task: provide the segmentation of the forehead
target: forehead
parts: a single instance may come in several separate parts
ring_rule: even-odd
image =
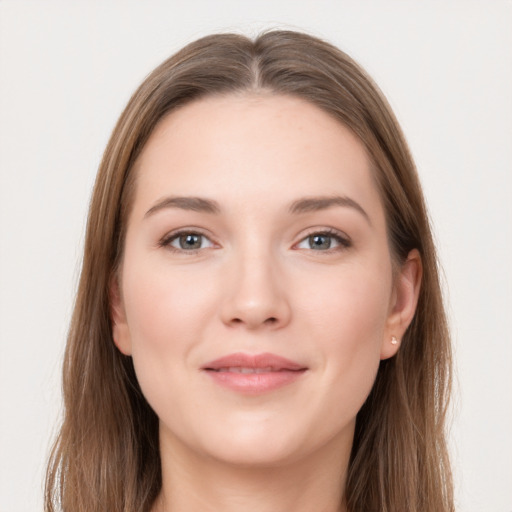
[[[243,94],[201,99],[172,112],[157,125],[136,164],[137,180],[136,203],[148,203],[167,194],[213,197],[220,202],[244,204],[251,203],[290,202],[300,196],[330,195],[341,194],[365,203],[369,209],[380,209],[380,201],[369,158],[363,145],[351,131],[333,117],[305,100],[286,96],[266,94]]]

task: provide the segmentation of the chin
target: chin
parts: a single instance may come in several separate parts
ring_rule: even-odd
[[[161,423],[161,439],[173,452],[177,449],[181,452],[180,446],[188,452],[192,452],[204,460],[210,459],[230,465],[252,467],[259,466],[264,467],[285,465],[299,457],[303,446],[307,444],[307,436],[303,429],[298,429],[295,421],[295,429],[286,421],[271,414],[266,413],[253,414],[245,412],[241,413],[220,415],[218,420],[208,417],[204,417],[204,423],[196,424],[193,429],[167,428]]]
[[[235,439],[231,439],[223,445],[217,445],[210,451],[210,455],[218,461],[230,465],[234,465],[241,468],[252,468],[250,469],[277,467],[285,466],[297,461],[301,458],[300,450],[295,446],[291,446],[289,440],[270,439],[268,435],[265,438],[248,440]]]
[[[241,467],[260,468],[280,467],[296,463],[329,442],[329,433],[323,432],[317,428],[300,428],[296,421],[290,423],[282,421],[278,422],[270,420],[257,422],[255,418],[248,418],[243,422],[226,422],[214,429],[210,428],[207,433],[208,437],[203,439],[201,445],[205,454],[220,462]]]

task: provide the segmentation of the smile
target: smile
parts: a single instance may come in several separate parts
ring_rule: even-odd
[[[260,374],[273,372],[288,371],[301,371],[299,370],[295,370],[277,369],[270,367],[261,368],[243,367],[229,367],[227,368],[211,369],[211,371],[224,372],[229,372],[247,374]]]
[[[215,383],[239,393],[255,395],[272,391],[295,382],[306,373],[308,368],[298,363],[277,355],[266,353],[254,355],[239,353],[224,356],[208,363],[201,368]]]

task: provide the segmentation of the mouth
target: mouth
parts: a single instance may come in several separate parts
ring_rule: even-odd
[[[223,372],[227,372],[247,374],[260,374],[273,372],[292,371],[302,371],[301,369],[297,370],[279,369],[274,368],[270,367],[257,368],[251,367],[222,367],[217,369],[211,368],[204,369],[208,371]]]
[[[266,353],[253,355],[240,353],[225,356],[205,364],[201,369],[212,378],[215,383],[232,390],[244,394],[259,394],[271,391],[296,381],[309,370],[306,366],[274,354]]]

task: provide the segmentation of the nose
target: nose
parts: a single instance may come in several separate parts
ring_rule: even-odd
[[[286,291],[283,274],[278,267],[277,263],[269,257],[260,254],[245,258],[240,258],[231,264],[225,284],[224,297],[221,307],[221,318],[224,324],[233,327],[240,326],[250,330],[265,329],[280,329],[289,323],[291,316],[291,310]]]

